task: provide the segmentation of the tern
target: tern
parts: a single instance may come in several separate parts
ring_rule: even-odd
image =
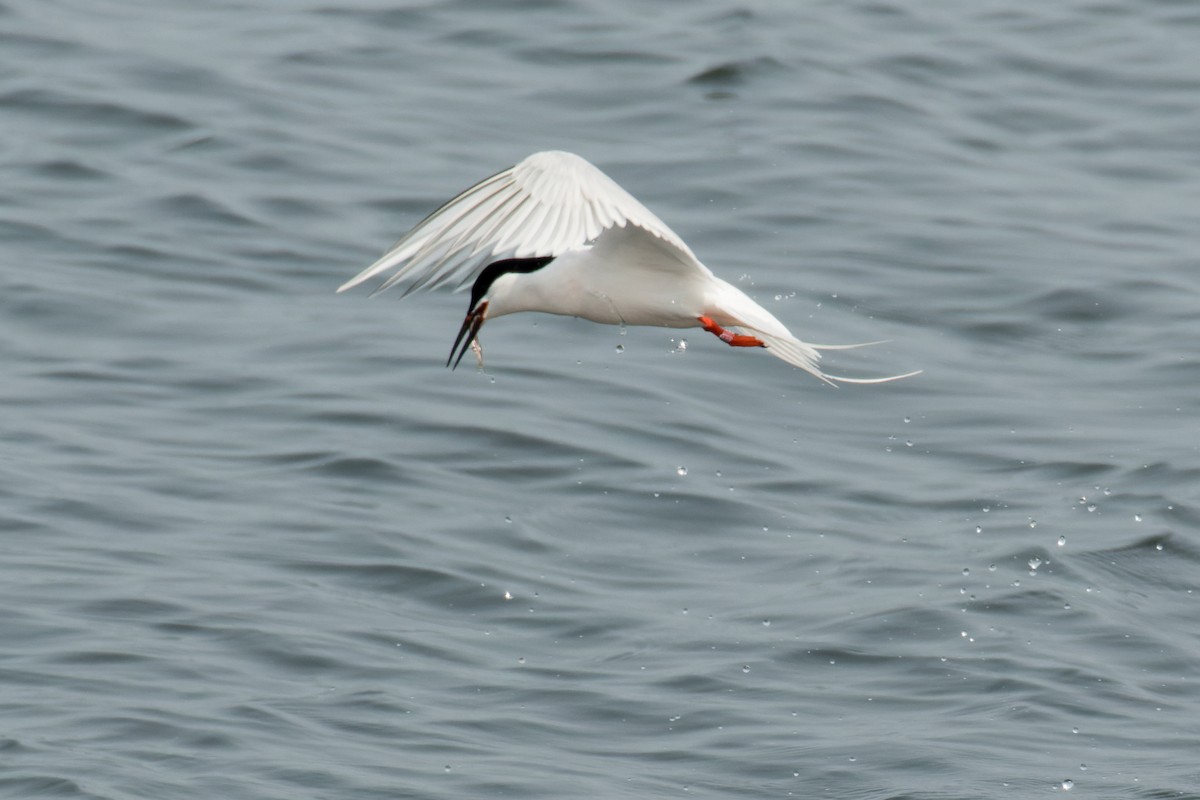
[[[881,378],[847,378],[828,374],[819,368],[820,350],[852,348],[864,345],[815,345],[799,340],[774,316],[739,289],[715,275],[668,226],[597,167],[578,155],[561,151],[539,152],[461,192],[421,221],[377,261],[337,289],[340,293],[390,271],[374,293],[400,284],[405,294],[453,283],[460,290],[471,284],[470,303],[446,364],[456,368],[467,350],[473,348],[482,366],[482,351],[476,339],[485,320],[519,312],[543,312],[577,317],[603,324],[705,329],[733,348],[760,348],[832,385],[839,383],[877,383],[909,377],[917,372]]]

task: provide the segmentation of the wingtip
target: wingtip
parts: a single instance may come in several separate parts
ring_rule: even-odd
[[[375,264],[346,281],[337,288],[335,293],[342,293],[348,290],[356,287],[363,283],[372,277],[376,265]]]
[[[339,294],[357,287],[373,277],[372,275],[365,275],[360,274],[339,286],[334,293]],[[388,288],[392,283],[388,282],[372,290],[368,297],[373,297],[380,292]]]

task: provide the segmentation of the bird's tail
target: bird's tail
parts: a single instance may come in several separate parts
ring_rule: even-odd
[[[789,335],[775,335],[746,325],[747,330],[762,341],[768,353],[813,375],[826,383],[836,386],[833,378],[822,371],[819,365],[821,354],[815,347]]]
[[[874,378],[853,378],[833,375],[823,371],[819,364],[822,350],[842,350],[875,345],[884,342],[873,342],[845,345],[815,345],[804,342],[790,335],[776,335],[746,326],[754,335],[763,340],[765,348],[768,353],[808,372],[831,386],[835,386],[839,383],[860,384],[873,384],[884,383],[914,376],[920,374],[922,370],[897,375]]]
[[[833,375],[825,372],[820,368],[821,351],[849,349],[883,343],[875,342],[846,345],[815,345],[799,340],[773,315],[738,289],[723,281],[719,281],[722,285],[718,301],[720,312],[714,315],[728,320],[738,327],[762,340],[768,353],[811,374],[830,385],[835,386],[839,383],[864,384],[882,383],[897,380],[919,374],[920,370],[904,374],[875,378],[851,378]]]

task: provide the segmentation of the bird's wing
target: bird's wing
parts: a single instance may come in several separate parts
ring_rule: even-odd
[[[604,173],[583,158],[567,152],[551,151],[533,154],[515,166],[482,181],[441,206],[405,235],[378,261],[337,289],[341,292],[390,271],[394,272],[375,291],[403,283],[405,293],[453,282],[460,287],[472,280],[487,263],[500,259],[555,256],[584,246],[610,227],[638,226],[695,261],[692,251],[669,227]]]

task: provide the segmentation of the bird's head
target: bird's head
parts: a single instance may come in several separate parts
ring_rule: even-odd
[[[456,368],[476,337],[483,324],[489,316],[498,316],[520,310],[528,310],[521,304],[519,282],[521,276],[537,271],[551,262],[554,257],[538,257],[536,258],[506,259],[488,264],[479,274],[472,287],[468,311],[451,350],[447,365]]]

